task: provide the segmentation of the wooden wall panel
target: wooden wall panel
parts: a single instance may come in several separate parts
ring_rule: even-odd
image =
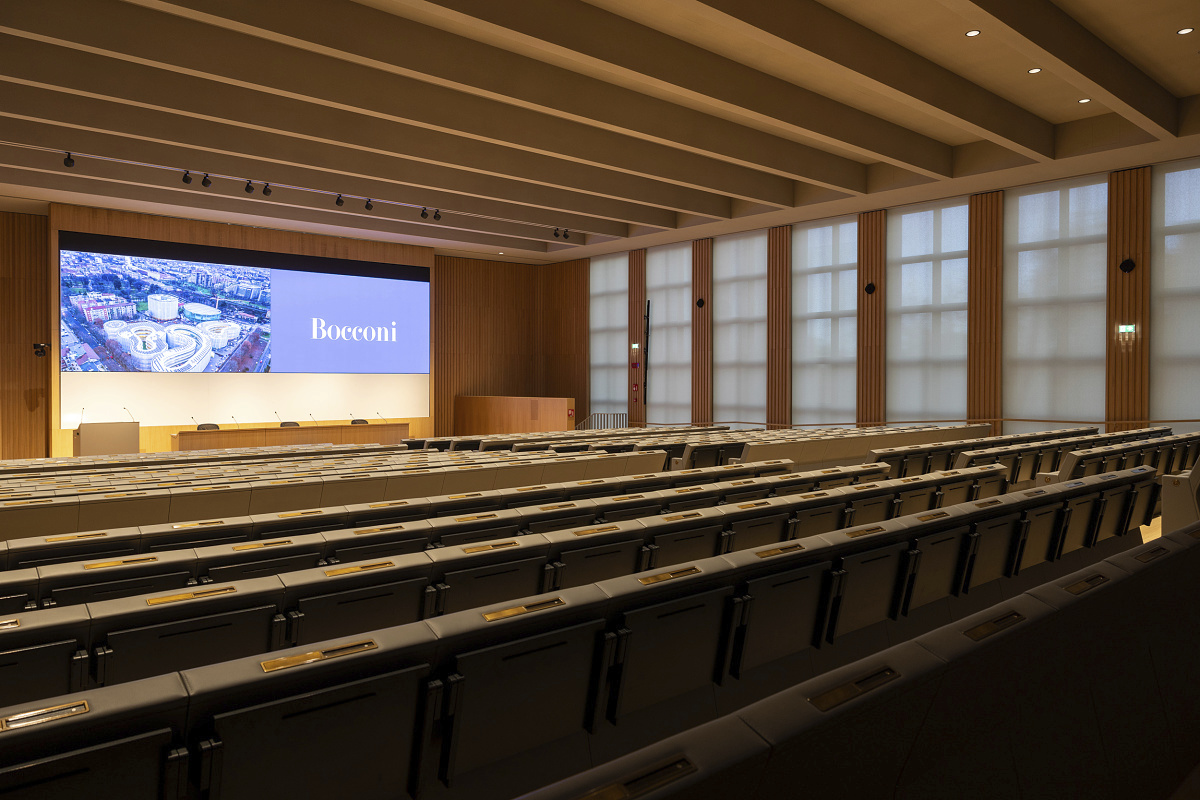
[[[628,271],[628,296],[629,300],[628,327],[629,352],[633,358],[633,344],[644,345],[646,300],[645,278],[646,272],[646,249],[640,249],[629,252]],[[636,362],[639,366],[629,371],[628,402],[628,418],[630,426],[644,426],[646,418],[646,399],[644,390],[645,380],[645,370],[639,349]]]
[[[1110,173],[1108,197],[1107,296],[1106,400],[1105,405],[1106,429],[1110,431],[1142,427],[1149,418],[1150,250],[1151,167],[1142,167]],[[1118,266],[1128,258],[1136,265],[1130,273],[1122,272]],[[1136,332],[1124,335],[1118,332],[1119,325],[1136,325]]]
[[[71,205],[51,204],[48,235],[50,263],[58,263],[58,232],[62,230],[302,255],[428,267],[434,268],[434,256],[431,248],[405,244],[285,231]],[[50,403],[41,434],[50,426],[49,436],[52,455],[69,455],[71,451],[71,431],[59,429],[58,380],[49,380]],[[185,426],[153,426],[142,429],[141,445],[143,452],[170,450],[169,436]],[[434,419],[424,417],[389,420],[409,424],[412,437],[426,437],[434,434]],[[49,279],[49,265],[43,268],[48,286],[47,300],[43,304],[49,319],[57,319],[58,307],[57,283]],[[431,413],[435,413],[436,359],[431,358]],[[50,324],[50,340],[57,350],[58,328]],[[436,270],[430,276],[436,285]],[[432,323],[436,335],[437,323]]]
[[[590,304],[589,259],[583,259],[538,267],[541,277],[538,305],[541,319],[539,344],[543,373],[538,392],[542,397],[574,397],[574,426],[589,416],[590,380],[590,363],[589,322]]]
[[[858,214],[858,283],[859,291],[857,319],[858,325],[857,354],[857,422],[861,427],[885,423],[886,412],[886,211],[878,210]],[[865,292],[869,284],[876,288],[870,295]]]
[[[540,394],[543,370],[539,347],[540,319],[536,312],[541,267],[516,263],[436,256],[433,274],[433,329],[434,415],[436,436],[452,435],[454,396],[459,395],[527,396]]]
[[[767,428],[786,428],[791,426],[792,394],[792,359],[791,355],[792,313],[791,258],[792,226],[779,226],[768,230],[767,320]]]
[[[993,424],[993,434],[1001,434],[1002,402],[1002,382],[1003,234],[1003,191],[996,191],[972,196],[969,201],[968,266],[968,372],[967,415],[970,422]]]
[[[713,239],[707,238],[692,241],[692,309],[691,420],[694,425],[711,425],[713,421],[713,346],[712,301]]]
[[[56,359],[57,346],[52,344],[45,358],[36,358],[32,346],[35,342],[52,343],[57,339],[50,322],[50,274],[48,266],[49,238],[47,216],[0,212],[0,459],[43,457],[48,455],[49,398],[50,375]]]

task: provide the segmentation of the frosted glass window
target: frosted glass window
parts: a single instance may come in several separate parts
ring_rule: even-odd
[[[852,424],[856,421],[857,350],[857,218],[851,217],[793,226],[792,238],[792,424]]]
[[[669,424],[691,424],[691,391],[692,249],[691,242],[648,248],[646,258],[646,296],[651,308],[651,327],[650,338],[643,356],[648,366],[646,381],[648,388],[646,411],[648,423]]]
[[[1005,423],[1006,433],[1059,427],[1066,421],[1104,422],[1105,398],[1107,182],[1105,175],[1087,177],[1014,189],[1005,191],[1005,229],[1003,330],[1003,414],[1008,418],[1034,421]]]
[[[1157,166],[1153,171],[1151,262],[1150,415],[1155,420],[1200,419],[1200,262],[1200,159]],[[1190,432],[1200,430],[1198,423],[1170,423],[1175,432]]]
[[[712,312],[713,326],[713,416],[715,422],[733,427],[764,427],[766,422],[767,348],[767,265],[768,233],[764,230],[714,239]]]
[[[627,413],[628,409],[628,253],[593,257],[590,262],[590,307],[589,312],[590,356],[590,413]]]
[[[887,314],[886,413],[888,421],[933,420],[962,420],[967,414],[968,204],[960,199],[897,209],[888,211],[887,274]]]

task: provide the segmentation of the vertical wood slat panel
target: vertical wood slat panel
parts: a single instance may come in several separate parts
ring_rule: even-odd
[[[1105,416],[1107,421],[1118,420],[1130,422],[1106,425],[1108,431],[1140,427],[1149,417],[1150,240],[1151,167],[1140,167],[1111,173],[1109,177],[1107,255],[1107,323]],[[1130,258],[1136,266],[1130,273],[1121,272],[1118,265]],[[1136,333],[1118,334],[1118,325],[1136,325]]]
[[[996,191],[969,197],[968,271],[968,374],[967,415],[970,422],[991,423],[993,435],[1001,433],[1002,403],[1003,223],[1003,192]]]
[[[768,230],[767,281],[767,428],[788,428],[791,424],[792,398],[792,365],[791,348],[792,326],[791,226],[779,226]]]
[[[590,300],[589,259],[583,259],[541,266],[537,317],[541,320],[538,344],[542,362],[541,395],[551,397],[574,397],[574,424],[586,419],[589,413],[590,357],[589,335]]]
[[[53,346],[44,358],[35,357],[32,345],[36,342],[53,342],[50,315],[49,224],[46,216],[0,212],[0,459],[43,457],[49,455],[48,447],[50,375],[58,357],[57,348]]]
[[[646,291],[646,249],[631,250],[628,259],[628,357],[633,358],[633,344],[640,344],[635,359],[638,367],[629,369],[628,400],[628,421],[631,426],[645,426],[646,412],[644,385],[644,346]]]
[[[711,425],[713,421],[713,368],[712,289],[713,255],[713,239],[707,238],[692,241],[692,313],[691,422],[696,425]],[[700,299],[704,301],[702,308],[697,304]]]
[[[885,423],[886,408],[886,210],[859,213],[858,219],[858,275],[857,404],[856,421],[861,427]],[[867,294],[864,287],[874,283],[874,294]]]

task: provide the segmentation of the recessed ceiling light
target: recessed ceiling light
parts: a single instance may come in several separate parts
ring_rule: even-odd
[[[1035,67],[1028,70],[1028,74],[1037,74],[1041,72],[1042,68]]]
[[[974,37],[980,35],[981,31],[979,30],[969,30],[964,34],[968,37]]]
[[[504,254],[501,250],[498,254],[502,255]]]
[[[1191,34],[1195,29],[1191,27],[1186,27],[1188,28],[1183,28],[1177,31],[1177,34],[1182,35]]]
[[[1077,101],[1077,102],[1081,104],[1085,104],[1091,102],[1091,98],[1083,98]]]

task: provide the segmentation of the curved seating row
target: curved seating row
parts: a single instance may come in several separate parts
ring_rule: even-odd
[[[275,577],[205,588],[209,596],[160,595],[95,604],[78,620],[75,644],[86,642],[94,664],[67,659],[84,691],[0,711],[0,788],[35,785],[40,798],[63,798],[102,777],[131,800],[192,792],[209,800],[284,794],[350,796],[468,797],[474,800],[509,797],[581,771],[951,621],[1127,545],[1153,505],[1154,470],[1137,468],[682,564],[290,649],[270,650],[284,635],[283,584]],[[31,613],[70,615],[64,607]],[[85,747],[82,728],[95,738]]]
[[[1056,439],[1070,438],[1098,434],[1098,427],[1086,426],[1015,434],[1007,434],[962,440],[916,444],[872,450],[869,454],[869,460],[887,464],[889,469],[889,477],[895,478],[948,469],[954,465],[958,454],[965,451]]]
[[[893,798],[903,800],[939,798],[1104,797],[1121,800],[1172,796],[1194,766],[1200,735],[1193,722],[1200,713],[1200,691],[1189,668],[1200,654],[1200,612],[1178,599],[1194,585],[1200,565],[1200,526],[1193,525],[1012,597],[988,609],[801,684],[730,714],[524,796],[524,800],[573,800],[608,797],[781,800],[803,795],[827,798]]]
[[[1065,455],[1079,449],[1159,438],[1170,435],[1172,429],[1165,427],[1148,428],[1039,442],[1020,443],[1001,447],[968,450],[959,452],[954,463],[955,468],[994,463],[1003,464],[1010,469],[1009,482],[1015,484],[1022,484],[1034,480],[1037,473],[1054,470]]]
[[[1154,466],[1159,475],[1174,474],[1190,470],[1195,464],[1200,453],[1200,432],[1162,436],[1148,441],[1136,441],[1091,448],[1074,450],[1063,455],[1054,471],[1038,471],[1037,483],[1049,483],[1077,478],[1109,471],[1143,465]]]

